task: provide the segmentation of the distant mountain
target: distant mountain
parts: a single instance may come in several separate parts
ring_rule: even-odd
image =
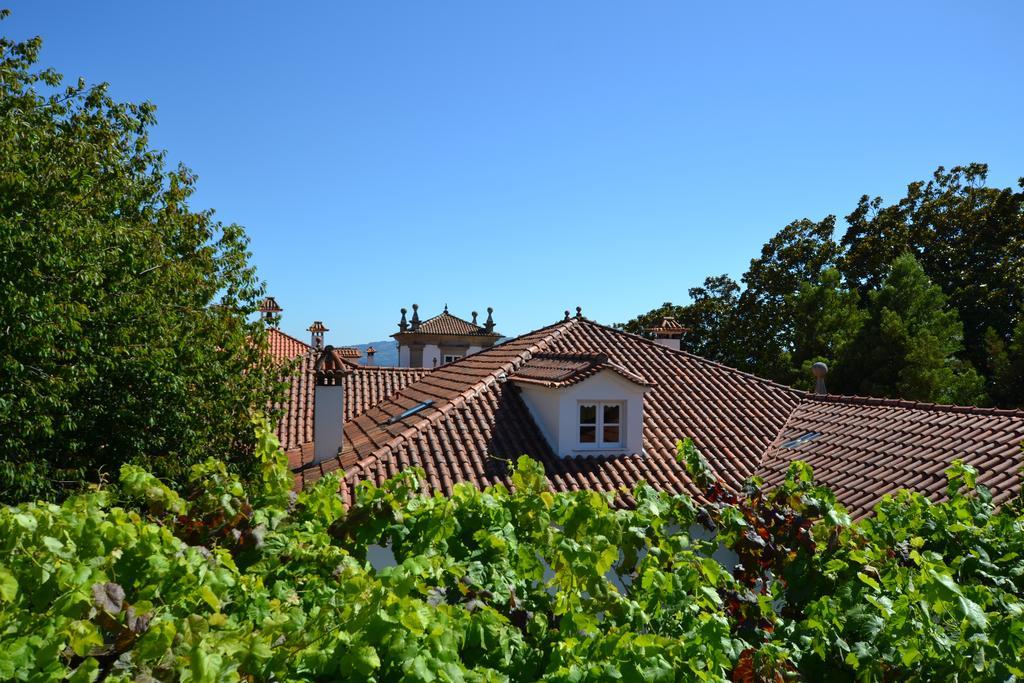
[[[376,352],[374,358],[374,365],[383,366],[399,366],[397,342],[392,339],[388,340],[378,341],[352,345],[360,350],[362,354],[359,360],[360,364],[365,365],[367,360],[366,349],[372,346]]]

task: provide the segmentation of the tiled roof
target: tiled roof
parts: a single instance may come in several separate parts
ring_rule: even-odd
[[[352,359],[357,359],[361,357],[361,351],[356,347],[335,347],[335,349],[343,358]]]
[[[302,472],[303,481],[311,481],[324,472],[344,466],[351,487],[361,477],[381,479],[413,464],[426,469],[430,487],[448,493],[455,482],[468,481],[485,484],[506,478],[506,461],[527,453],[544,463],[554,490],[590,488],[606,491],[629,489],[641,478],[664,491],[697,493],[674,456],[676,439],[689,435],[702,448],[725,481],[736,488],[756,470],[762,456],[800,399],[798,392],[682,352],[672,351],[647,340],[576,318],[550,326],[440,368],[402,390],[396,396],[346,424],[344,448],[339,459],[327,461]],[[617,457],[555,458],[518,395],[501,380],[513,375],[537,354],[590,354],[604,352],[612,362],[647,382],[656,381],[645,397],[644,453]],[[427,399],[436,404],[410,418],[388,426],[385,420]]]
[[[349,420],[395,394],[400,389],[422,377],[429,370],[373,366],[362,366],[347,362],[351,369],[344,379],[344,419]],[[313,418],[314,366],[318,353],[311,349],[303,357],[295,373],[288,381],[289,387],[286,399],[272,408],[284,411],[275,431],[283,447],[288,451],[313,440]]]
[[[293,337],[282,332],[276,328],[268,328],[268,339],[271,355],[275,358],[282,360],[290,360],[308,353],[312,347],[309,345]]]
[[[456,482],[509,483],[508,462],[525,453],[543,463],[554,491],[590,489],[617,493],[618,504],[631,504],[628,491],[641,479],[669,493],[698,492],[674,456],[676,439],[690,436],[725,483],[735,489],[755,473],[776,484],[794,457],[808,460],[854,514],[865,514],[881,494],[907,485],[938,499],[945,487],[941,473],[954,457],[962,457],[982,470],[982,481],[996,487],[998,500],[1005,500],[1018,486],[1012,474],[1022,463],[1019,446],[1024,437],[1024,413],[919,405],[895,401],[813,396],[578,317],[541,329],[434,370],[399,390],[394,396],[346,421],[344,447],[339,457],[307,467],[297,474],[297,484],[310,482],[340,467],[347,473],[342,493],[348,499],[360,479],[382,480],[413,465],[426,471],[425,489],[449,493]],[[552,380],[581,371],[582,359],[599,357],[653,386],[644,396],[644,453],[619,456],[556,458],[509,380]],[[430,407],[389,424],[389,419],[429,400]],[[295,456],[304,465],[310,459]]]
[[[614,363],[610,363],[606,354],[597,352],[596,354],[537,354],[521,366],[511,378],[516,381],[551,387],[569,386],[583,380],[602,370],[611,370],[631,382],[642,385],[652,384],[639,376]]]
[[[993,490],[996,502],[1004,502],[1019,490],[1017,473],[1023,462],[1020,443],[1024,440],[1024,411],[971,408],[862,397],[814,396],[799,404],[769,450],[759,471],[769,485],[781,482],[791,461],[800,459],[813,467],[816,479],[829,486],[846,506],[859,515],[867,512],[883,494],[903,488],[926,492],[937,500],[943,499],[946,483],[945,471],[954,459],[961,459],[979,471],[979,482]]]
[[[484,327],[454,316],[446,310],[440,314],[421,322],[414,332],[429,334],[487,336],[500,336],[494,333],[488,333]]]

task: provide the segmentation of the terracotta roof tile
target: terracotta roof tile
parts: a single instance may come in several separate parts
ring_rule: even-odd
[[[421,322],[416,330],[409,330],[412,332],[430,334],[455,335],[490,336],[496,337],[501,335],[487,332],[484,327],[465,320],[451,314],[446,310],[440,314]]]
[[[317,352],[307,346],[307,351],[293,375],[288,380],[288,393],[283,403],[272,406],[273,410],[282,410],[283,414],[277,425],[276,434],[283,447],[288,450],[313,440],[313,414],[314,370]],[[351,370],[344,379],[344,412],[346,421],[382,402],[409,384],[423,377],[430,370],[397,368],[380,366],[361,366],[346,361]]]
[[[389,398],[375,405],[362,405],[345,424],[345,446],[335,463],[347,472],[342,494],[350,500],[357,482],[364,477],[376,480],[415,465],[425,470],[424,490],[448,493],[457,482],[509,484],[509,463],[524,453],[543,463],[553,491],[592,489],[613,493],[621,506],[633,503],[629,492],[641,479],[664,491],[699,493],[674,456],[676,439],[690,436],[725,483],[735,489],[755,473],[777,484],[793,459],[805,459],[855,515],[865,514],[882,494],[907,485],[938,499],[946,486],[943,472],[952,458],[960,457],[980,468],[982,482],[997,485],[996,500],[1005,500],[1018,485],[1013,474],[1021,464],[1019,445],[1024,438],[1024,413],[930,405],[880,399],[812,396],[578,317],[543,328],[406,381]],[[645,393],[643,454],[560,458],[554,455],[513,384],[520,381],[567,382],[604,363],[654,385]],[[388,425],[387,420],[428,399],[435,403],[429,408]],[[315,481],[323,467],[314,466],[297,475],[302,482]]]
[[[617,364],[609,362],[607,354],[601,353],[578,354],[536,354],[511,376],[514,381],[537,384],[550,387],[570,386],[603,370],[609,370],[634,383],[651,387],[653,383]]]
[[[268,341],[271,354],[274,358],[285,360],[290,360],[303,355],[310,351],[311,346],[283,332],[276,328],[268,328]]]
[[[803,460],[814,467],[817,480],[833,488],[855,515],[866,515],[881,495],[902,488],[917,490],[939,501],[944,495],[946,482],[945,471],[953,460],[958,458],[979,469],[979,482],[989,486],[1004,499],[1018,489],[1016,473],[1024,462],[1020,446],[1024,438],[1024,412],[939,405],[873,398],[834,396],[808,396],[796,408],[768,451],[758,473],[769,485],[782,482],[791,461]]]

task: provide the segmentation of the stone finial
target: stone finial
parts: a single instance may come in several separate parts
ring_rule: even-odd
[[[472,311],[472,324],[474,325],[478,325],[477,319],[478,317],[478,312],[476,311]]]
[[[827,391],[825,379],[828,371],[828,368],[826,364],[822,362],[816,362],[811,367],[811,371],[816,380],[815,385],[815,394],[826,395]]]
[[[570,320],[570,312],[568,309],[564,311],[564,321],[566,321]]]
[[[420,323],[420,319],[418,313],[418,304],[412,304],[413,313],[411,321],[411,327],[412,331],[416,331],[419,327]]]
[[[575,310],[576,310],[576,314],[575,317],[579,319],[580,318],[582,318],[582,308],[578,305]]]
[[[400,321],[398,325],[401,332],[405,332],[409,326],[406,318],[407,310],[404,306],[401,310],[401,317]]]
[[[446,313],[448,312],[448,306],[446,302],[444,306],[443,312]]]
[[[488,333],[493,333],[495,325],[492,314],[493,314],[493,307],[487,307],[488,316],[485,322],[485,331]]]

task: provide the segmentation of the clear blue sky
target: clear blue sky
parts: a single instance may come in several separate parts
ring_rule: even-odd
[[[182,3],[0,1],[14,12],[0,28],[11,37],[44,36],[43,62],[70,76],[110,82],[116,98],[157,103],[159,123],[152,141],[200,174],[196,207],[214,207],[222,220],[246,225],[260,273],[285,309],[283,328],[299,335],[314,318],[325,320],[335,344],[382,339],[396,330],[399,308],[417,301],[426,315],[448,304],[457,315],[494,306],[499,331],[512,335],[552,322],[577,304],[601,323],[620,322],[669,300],[685,302],[687,289],[712,273],[739,276],[767,238],[792,219],[848,213],[862,193],[897,198],[910,181],[927,177],[936,166],[988,161],[993,183],[1010,186],[1024,171],[1024,2],[693,3],[658,1]]]

